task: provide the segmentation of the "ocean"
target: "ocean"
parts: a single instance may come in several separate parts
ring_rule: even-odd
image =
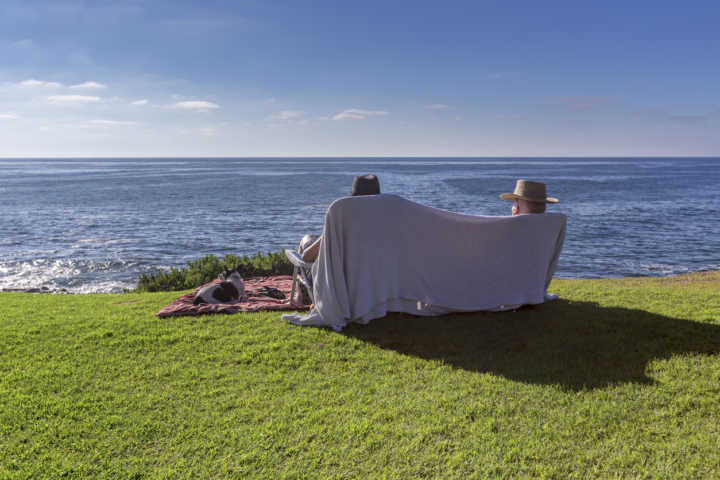
[[[720,158],[189,158],[77,159],[0,159],[0,289],[42,289],[75,293],[116,292],[134,288],[140,274],[183,265],[204,255],[249,254],[294,248],[304,233],[321,233],[325,210],[334,199],[347,195],[355,175],[367,173],[378,174],[383,192],[399,194],[417,202],[445,210],[482,215],[509,215],[511,204],[499,199],[499,193],[512,191],[517,178],[547,182],[549,194],[562,202],[548,208],[568,215],[567,237],[556,276],[563,278],[597,278],[635,276],[661,276],[720,268]]]

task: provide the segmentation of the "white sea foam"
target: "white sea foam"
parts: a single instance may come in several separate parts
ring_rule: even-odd
[[[25,262],[10,262],[0,263],[0,290],[7,289],[38,289],[56,292],[61,291],[72,293],[119,293],[126,289],[133,289],[136,284],[135,278],[139,276],[136,263],[114,261],[92,262],[85,260],[73,260],[65,259],[53,260],[41,258]],[[115,279],[107,280],[109,271]]]

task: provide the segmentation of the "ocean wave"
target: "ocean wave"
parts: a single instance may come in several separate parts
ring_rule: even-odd
[[[98,238],[92,237],[90,238],[82,238],[75,241],[71,248],[73,249],[88,248],[92,248],[104,245],[108,245],[125,244],[133,243],[138,240],[134,238],[120,238],[116,239],[108,238]]]
[[[35,289],[54,292],[83,293],[120,293],[127,289],[135,288],[137,280],[141,273],[151,270],[149,265],[139,265],[138,262],[117,260],[92,261],[81,259],[57,259],[40,258],[30,261],[21,262],[13,261],[0,263],[0,290],[24,290]]]

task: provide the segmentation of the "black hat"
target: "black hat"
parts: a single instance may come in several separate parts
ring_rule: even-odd
[[[355,176],[352,187],[351,196],[370,195],[375,195],[380,194],[380,186],[378,178],[373,173],[360,176]]]

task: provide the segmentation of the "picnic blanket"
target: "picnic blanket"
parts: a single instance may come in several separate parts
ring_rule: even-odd
[[[169,305],[165,307],[156,314],[159,317],[182,316],[190,316],[217,313],[223,313],[227,314],[243,312],[294,310],[307,310],[309,306],[301,307],[289,304],[287,300],[290,296],[292,277],[286,275],[282,276],[257,277],[244,280],[247,301],[230,304],[209,304],[193,305],[196,293],[205,286],[221,281],[215,280],[204,285],[199,286],[193,292],[179,298]],[[277,289],[285,294],[286,299],[284,300],[264,296],[260,293],[264,286]]]
[[[319,256],[313,266],[315,306],[308,315],[283,315],[285,320],[298,325],[327,326],[340,331],[349,321],[365,324],[371,320],[385,316],[388,311],[405,312],[418,315],[438,315],[452,312],[509,310],[523,305],[544,303],[547,288],[555,271],[565,236],[566,217],[559,213],[552,213],[494,217],[460,214],[421,205],[395,195],[382,194],[371,196],[346,197],[335,201],[327,212]]]

